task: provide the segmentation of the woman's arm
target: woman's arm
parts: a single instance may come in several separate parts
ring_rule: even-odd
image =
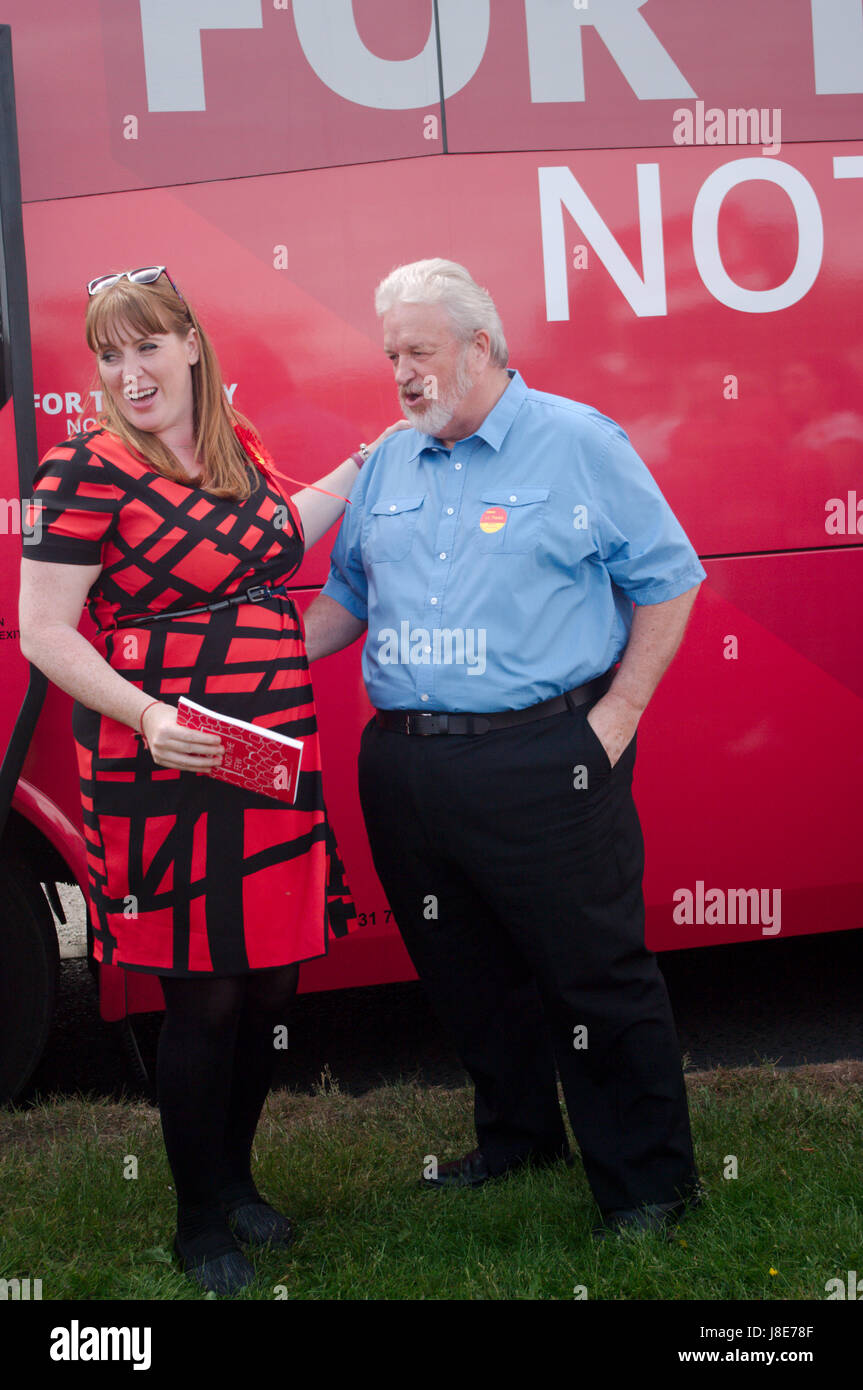
[[[308,487],[292,495],[291,500],[299,513],[302,525],[306,552],[310,549],[341,516],[346,506],[342,497],[347,497],[358,475],[359,470],[353,460],[348,459],[332,472],[318,479],[316,485],[335,493],[340,493],[341,497],[329,497]]]
[[[47,676],[49,680],[85,706],[139,731],[141,714],[154,699],[115,671],[77,629],[84,602],[102,567],[22,560],[19,619],[21,653]],[[185,770],[204,770],[221,760],[222,745],[218,737],[178,726],[175,708],[160,702],[149,711],[144,725],[152,756],[158,765]],[[200,745],[200,753],[190,753],[190,745]]]
[[[316,485],[332,492],[340,493],[342,497],[330,497],[307,487],[290,498],[300,514],[305,540],[305,549],[309,550],[341,516],[345,505],[342,498],[347,496],[356,480],[359,471],[352,459],[348,459],[335,470],[316,481]],[[399,430],[410,427],[407,421],[402,420],[388,427],[369,447],[371,453],[388,437]]]

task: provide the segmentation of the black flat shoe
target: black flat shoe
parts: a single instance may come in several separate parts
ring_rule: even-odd
[[[294,1237],[292,1224],[288,1218],[282,1215],[266,1202],[261,1201],[243,1204],[228,1210],[228,1218],[234,1233],[241,1242],[255,1246],[269,1245],[274,1248],[286,1248],[292,1244]]]
[[[574,1161],[573,1154],[541,1154],[531,1155],[510,1164],[499,1173],[491,1173],[481,1150],[477,1148],[459,1159],[439,1164],[436,1177],[421,1177],[421,1186],[426,1190],[459,1187],[478,1187],[487,1182],[505,1176],[526,1166],[541,1168],[563,1160],[571,1167]]]
[[[458,1159],[445,1162],[438,1165],[436,1176],[432,1177],[423,1176],[420,1181],[423,1189],[434,1189],[460,1187],[477,1187],[488,1181],[493,1177],[480,1150],[476,1149]]]
[[[629,1232],[649,1231],[664,1233],[668,1239],[672,1238],[679,1222],[685,1214],[703,1204],[706,1194],[700,1186],[696,1186],[686,1197],[675,1202],[662,1204],[645,1204],[637,1208],[616,1210],[603,1214],[603,1225],[593,1228],[591,1236],[598,1241]]]
[[[255,1279],[255,1271],[236,1244],[229,1246],[225,1242],[222,1251],[217,1248],[215,1253],[193,1254],[182,1245],[178,1234],[174,1240],[174,1250],[184,1273],[206,1291],[226,1295],[234,1294],[249,1285]]]

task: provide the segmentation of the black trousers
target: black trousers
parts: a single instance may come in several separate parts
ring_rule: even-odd
[[[374,862],[412,961],[475,1086],[475,1118],[479,1147],[495,1174],[526,1158],[566,1154],[567,1148],[556,1084],[557,1071],[593,1195],[602,1211],[677,1200],[696,1180],[685,1088],[676,1033],[664,980],[644,942],[643,839],[631,788],[636,739],[613,768],[582,707],[559,715],[478,736],[415,736],[382,729],[372,720],[362,734],[359,762],[360,795]]]

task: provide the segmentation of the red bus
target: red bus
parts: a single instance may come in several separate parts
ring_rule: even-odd
[[[93,424],[100,405],[82,332],[86,280],[108,269],[163,263],[189,292],[218,348],[233,401],[254,421],[285,472],[310,481],[399,414],[372,304],[373,286],[396,264],[438,254],[464,263],[497,300],[515,364],[529,385],[590,403],[623,424],[695,545],[708,573],[686,640],[642,724],[636,789],[648,847],[645,887],[649,946],[664,950],[863,926],[861,775],[863,771],[863,652],[854,632],[863,581],[863,338],[859,326],[863,184],[863,17],[859,0],[493,0],[116,0],[6,1],[3,32],[3,234],[0,595],[0,735],[7,750],[0,779],[0,888],[7,916],[0,942],[0,1092],[14,1096],[36,1065],[48,1028],[57,952],[49,905],[60,882],[87,883],[68,699],[27,668],[15,641],[23,498],[44,449]],[[356,794],[355,753],[369,710],[356,647],[314,666],[327,799],[363,928],[302,970],[302,988],[316,990],[407,979],[414,975],[371,865]],[[162,1006],[156,979],[107,966],[99,970],[100,1011],[110,1021]],[[326,578],[331,534],[308,554],[295,589],[309,603]]]

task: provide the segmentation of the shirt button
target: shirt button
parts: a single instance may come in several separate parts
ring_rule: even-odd
[[[391,504],[389,508],[390,512],[395,512],[397,509],[395,504]]]
[[[446,553],[447,552],[441,552],[439,556],[440,559],[444,560],[447,558]]]
[[[438,601],[437,597],[432,597],[430,600],[431,605],[435,605],[439,602]]]
[[[423,702],[427,702],[430,697],[427,693],[423,693],[420,697]]]
[[[461,462],[456,462],[454,466],[456,470],[461,470],[462,466]]]
[[[513,503],[517,501],[517,496],[515,495],[510,495],[509,500],[509,501]]]
[[[422,650],[426,654],[430,654],[432,649],[430,645],[425,645]]]
[[[447,513],[448,515],[452,515],[454,511],[455,510],[451,507],[447,507]]]

